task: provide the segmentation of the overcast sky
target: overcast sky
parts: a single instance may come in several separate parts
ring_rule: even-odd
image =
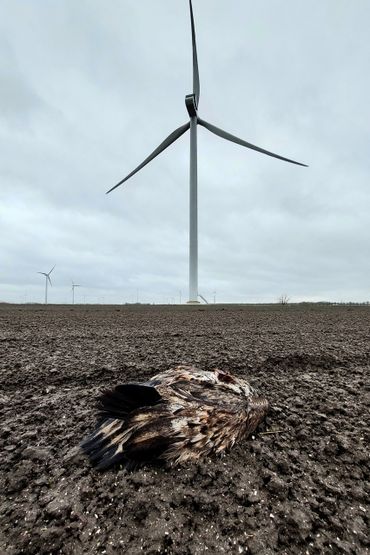
[[[137,166],[172,130],[188,121],[184,98],[192,89],[190,20],[187,0],[122,0],[94,1],[0,0],[0,301],[43,301],[44,283],[39,271],[47,272],[55,265],[49,302],[71,302],[71,279],[83,286],[76,291],[76,302],[176,302],[188,296],[188,251],[189,133],[184,136],[122,187],[107,196],[104,192]],[[303,169],[224,141],[198,126],[199,190],[199,292],[210,300],[230,302],[269,302],[286,293],[294,300],[370,300],[370,158],[369,154],[370,88],[369,0],[264,0],[193,0],[201,84],[200,117],[248,141],[311,166]]]

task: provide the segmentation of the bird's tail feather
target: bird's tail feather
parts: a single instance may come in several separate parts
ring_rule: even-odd
[[[128,468],[133,465],[140,465],[145,462],[159,459],[170,447],[174,440],[168,433],[168,420],[161,411],[153,409],[148,410],[124,421],[114,418],[108,418],[102,421],[95,431],[81,444],[81,448],[89,458],[92,465],[102,470],[119,463]]]
[[[81,448],[89,458],[92,465],[102,470],[119,462],[124,462],[125,456],[123,452],[123,445],[129,438],[132,430],[127,428],[127,423],[121,420],[114,418],[107,418],[100,423],[96,430],[81,443]]]
[[[81,444],[82,449],[89,458],[92,464],[99,469],[104,469],[119,463],[128,466],[159,458],[169,447],[173,443],[169,433],[170,425],[166,404],[156,389],[148,384],[125,384],[116,387],[114,390],[105,392],[99,399],[99,412],[100,420],[95,431]]]

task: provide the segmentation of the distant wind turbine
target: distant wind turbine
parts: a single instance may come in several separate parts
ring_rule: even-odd
[[[51,283],[50,275],[54,269],[56,267],[54,266],[48,273],[42,272],[36,272],[38,273],[45,276],[45,304],[47,304],[48,300],[48,284],[49,282],[51,287],[52,285],[52,281]]]
[[[173,143],[186,132],[190,129],[190,222],[189,245],[189,303],[198,303],[198,218],[197,195],[197,125],[200,125],[216,135],[222,138],[269,156],[294,164],[307,167],[307,165],[276,154],[254,145],[231,134],[205,121],[198,116],[198,109],[200,94],[200,84],[198,64],[194,18],[191,0],[189,0],[192,40],[193,76],[193,93],[185,96],[185,102],[190,121],[175,130],[137,167],[107,192],[109,193],[124,183]]]
[[[80,287],[82,285],[76,284],[74,283],[72,279],[72,304],[74,304],[75,300],[75,289],[76,287]]]

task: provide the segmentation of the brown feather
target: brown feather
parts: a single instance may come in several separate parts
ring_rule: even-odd
[[[158,374],[144,384],[129,384],[118,386],[112,391],[104,393],[100,399],[100,414],[102,418],[96,430],[82,443],[82,447],[94,465],[101,469],[106,468],[118,462],[122,464],[140,463],[158,460],[174,465],[187,461],[193,461],[213,453],[219,453],[231,447],[243,437],[252,433],[264,418],[268,410],[268,401],[258,396],[251,386],[246,381],[219,370],[204,371],[188,366],[180,366]]]

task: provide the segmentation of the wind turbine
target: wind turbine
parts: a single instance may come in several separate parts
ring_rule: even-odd
[[[197,124],[202,126],[219,137],[272,157],[301,166],[307,167],[307,165],[268,151],[235,136],[198,117],[198,110],[200,95],[200,84],[194,18],[191,0],[189,1],[192,41],[193,75],[193,92],[185,96],[185,102],[189,117],[189,121],[172,132],[141,164],[109,190],[107,194],[111,192],[129,179],[190,129],[190,192],[189,205],[190,209],[189,226],[189,303],[198,303],[198,217],[197,194]]]
[[[47,304],[48,285],[49,282],[52,287],[52,283],[50,278],[50,274],[51,274],[55,267],[55,265],[48,273],[42,272],[36,272],[45,276],[45,304]]]
[[[74,299],[75,291],[74,291],[76,287],[80,287],[82,285],[76,284],[74,283],[72,279],[72,304],[74,304]]]

